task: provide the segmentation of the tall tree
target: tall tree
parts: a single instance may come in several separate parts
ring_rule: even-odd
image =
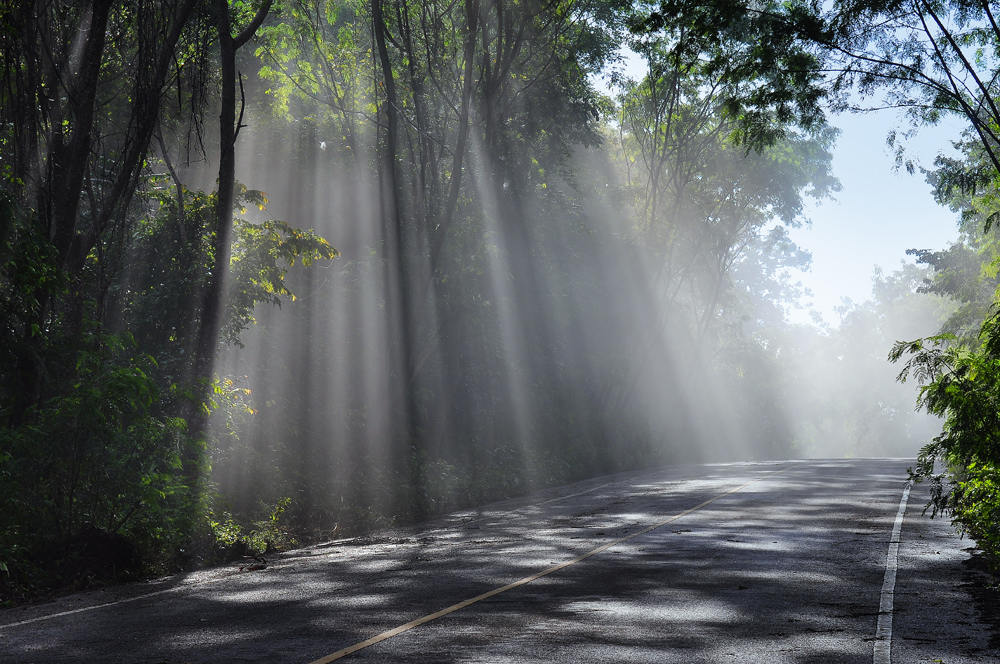
[[[231,255],[235,180],[235,150],[237,137],[243,118],[242,107],[238,120],[236,113],[236,91],[237,85],[236,52],[252,38],[267,16],[273,0],[263,0],[249,24],[237,35],[233,36],[229,0],[217,0],[214,5],[216,25],[219,36],[221,83],[220,116],[220,153],[215,233],[213,239],[213,263],[210,277],[205,291],[196,350],[195,377],[208,383],[211,379],[221,331]],[[243,88],[241,80],[240,90],[242,96]],[[202,417],[200,427],[206,422]]]
[[[19,3],[5,6],[0,17],[6,45],[3,102],[0,111],[5,124],[18,128],[13,134],[6,134],[1,147],[11,170],[5,174],[23,204],[36,210],[32,221],[53,245],[55,268],[69,275],[70,293],[61,299],[42,298],[34,311],[34,325],[42,325],[45,318],[66,316],[70,338],[80,333],[87,295],[83,282],[88,257],[105,242],[124,239],[122,220],[131,204],[157,120],[164,90],[172,81],[175,50],[197,1],[143,2],[129,6],[104,0],[89,2]],[[26,353],[20,360],[19,404],[14,410],[15,421],[42,399],[44,378],[56,372],[38,353]]]
[[[831,149],[835,134],[826,124],[822,109],[822,59],[798,38],[796,22],[806,23],[815,9],[806,3],[752,5],[732,1],[710,6],[680,1],[637,5],[632,16],[631,46],[646,60],[647,72],[640,82],[623,82],[618,130],[619,162],[635,221],[634,236],[650,265],[652,297],[658,302],[656,321],[643,333],[639,357],[651,354],[669,340],[683,339],[689,350],[678,368],[688,391],[706,390],[715,360],[727,346],[742,346],[758,322],[743,323],[754,310],[740,289],[748,283],[765,284],[767,271],[778,266],[758,260],[759,279],[746,279],[753,259],[771,253],[764,248],[787,245],[784,234],[772,238],[767,227],[776,221],[792,227],[802,223],[803,195],[826,196],[840,187],[831,174]],[[647,365],[639,361],[625,375],[626,390],[615,395],[615,409],[635,393]],[[742,287],[733,274],[736,265],[743,271]],[[683,398],[673,400],[678,412],[686,407]],[[798,260],[796,248],[786,252],[791,262]]]

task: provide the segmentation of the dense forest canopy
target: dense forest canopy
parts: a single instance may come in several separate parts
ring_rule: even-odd
[[[595,474],[665,462],[912,453],[941,430],[935,419],[913,412],[915,391],[892,381],[899,369],[884,361],[894,341],[906,375],[921,377],[920,403],[946,423],[914,473],[937,481],[938,501],[982,542],[997,544],[996,341],[998,131],[997,80],[1000,32],[988,1],[856,2],[541,0],[35,0],[1,7],[0,166],[0,576],[5,602],[48,588],[91,583],[288,546],[297,538],[340,535]],[[917,264],[875,279],[872,300],[846,309],[838,330],[791,326],[785,316],[803,294],[795,273],[809,267],[809,252],[791,241],[787,230],[807,224],[806,199],[828,199],[841,189],[831,164],[837,133],[827,116],[860,100],[902,108],[915,126],[953,113],[969,122],[960,160],[941,158],[929,174],[939,201],[961,213],[961,241],[949,248],[916,250]],[[611,95],[595,83],[620,57],[624,46],[643,58],[642,77],[613,76]],[[934,475],[934,460],[944,460],[951,475]]]

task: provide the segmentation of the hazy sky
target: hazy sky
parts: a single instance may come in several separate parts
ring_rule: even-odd
[[[801,274],[801,281],[813,294],[800,303],[803,308],[790,311],[790,321],[798,323],[812,323],[810,309],[818,312],[826,323],[836,327],[841,319],[835,309],[843,304],[843,297],[859,303],[869,298],[873,273],[877,265],[887,273],[897,269],[903,260],[912,260],[904,253],[909,248],[942,249],[957,238],[956,214],[935,203],[922,173],[910,175],[903,169],[895,171],[893,151],[885,144],[890,129],[909,130],[909,126],[894,110],[881,112],[830,116],[830,123],[842,130],[834,151],[834,172],[844,188],[831,200],[809,207],[807,215],[813,222],[811,226],[791,230],[791,237],[801,247],[813,253],[811,270]],[[956,118],[933,128],[922,128],[916,136],[906,142],[909,152],[920,165],[930,168],[937,152],[952,153],[950,141],[958,138],[963,126]],[[645,64],[639,56],[623,48],[624,63],[620,66],[631,78],[638,79],[645,74]],[[607,91],[607,81],[598,79],[594,82]]]
[[[907,248],[940,249],[957,239],[956,214],[934,202],[929,187],[921,173],[910,175],[904,170],[895,171],[892,150],[886,146],[886,135],[895,127],[906,128],[894,111],[832,116],[831,123],[842,130],[834,154],[834,170],[843,187],[834,200],[811,206],[808,213],[813,225],[790,232],[795,242],[813,254],[812,269],[801,276],[802,283],[814,292],[810,305],[835,327],[840,321],[834,310],[846,296],[858,303],[870,297],[872,273],[876,265],[888,273],[899,267]],[[909,151],[926,167],[931,167],[936,153],[952,153],[950,141],[958,137],[962,127],[956,119],[940,126],[923,129],[907,143]],[[792,311],[792,321],[810,322],[808,309]],[[801,303],[808,307],[810,299]]]

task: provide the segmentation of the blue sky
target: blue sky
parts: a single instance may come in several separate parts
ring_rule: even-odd
[[[893,153],[886,145],[886,137],[893,128],[907,129],[908,125],[893,111],[832,116],[831,123],[842,130],[834,154],[834,171],[843,187],[834,200],[810,206],[811,226],[791,230],[792,240],[813,254],[812,270],[801,275],[801,280],[814,294],[801,303],[806,308],[791,312],[793,322],[809,322],[809,306],[819,312],[827,323],[836,326],[840,318],[834,311],[845,297],[857,302],[869,299],[874,268],[878,266],[888,273],[898,268],[908,248],[941,249],[957,239],[956,214],[936,204],[922,174],[909,175],[904,169],[895,170]],[[951,141],[957,139],[962,127],[956,119],[938,126],[923,128],[907,144],[908,151],[924,166],[931,167],[936,153],[951,153]]]

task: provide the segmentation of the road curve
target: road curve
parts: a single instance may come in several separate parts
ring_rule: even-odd
[[[798,663],[877,662],[876,626],[886,624],[886,559],[897,561],[891,596],[891,636],[883,647],[893,662],[1000,662],[996,629],[987,623],[971,593],[975,573],[966,567],[968,542],[957,539],[947,522],[919,516],[927,497],[926,486],[915,486],[898,521],[909,460],[859,459],[678,466],[599,478],[455,514],[413,528],[312,547],[275,558],[265,571],[241,572],[230,566],[158,581],[69,596],[50,603],[0,611],[0,662],[118,662],[159,664],[189,662],[325,662],[377,635],[394,634],[335,660],[346,662],[737,662]],[[900,524],[895,557],[890,542],[896,521]]]

